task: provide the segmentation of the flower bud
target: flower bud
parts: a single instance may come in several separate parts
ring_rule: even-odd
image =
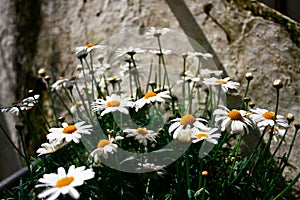
[[[283,84],[281,80],[279,79],[275,80],[273,83],[273,87],[277,89],[279,89],[283,87]]]
[[[294,120],[294,115],[292,113],[288,113],[286,117],[287,120],[290,125]]]
[[[15,127],[18,131],[22,131],[25,127],[26,126],[22,123],[17,123],[15,126]]]
[[[44,68],[42,68],[38,70],[38,74],[43,77],[45,77],[46,71]]]
[[[253,74],[251,72],[247,72],[245,75],[245,78],[249,81],[251,81],[253,78]]]
[[[202,171],[202,176],[208,176],[209,174],[209,172],[207,171]]]

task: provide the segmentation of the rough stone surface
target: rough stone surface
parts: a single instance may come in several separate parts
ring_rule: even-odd
[[[299,96],[300,88],[300,68],[299,64],[300,52],[299,44],[293,36],[292,31],[271,17],[255,14],[251,11],[237,7],[234,1],[206,0],[186,0],[185,2],[213,48],[231,78],[242,83],[241,87],[238,92],[241,96],[246,85],[245,73],[249,71],[253,73],[254,77],[249,93],[252,100],[256,102],[257,106],[271,110],[275,109],[275,91],[272,86],[272,82],[276,79],[281,79],[285,85],[280,94],[280,106],[279,113],[285,115],[290,112],[294,114],[298,123],[300,116]],[[35,76],[38,68],[45,67],[54,79],[60,76],[71,76],[78,62],[73,55],[73,49],[77,46],[83,45],[87,42],[99,43],[111,36],[127,29],[153,26],[170,28],[180,32],[184,32],[165,1],[157,0],[146,1],[136,0],[121,0],[117,1],[105,0],[91,0],[75,1],[59,0],[46,1],[41,0],[39,15],[41,19],[35,22],[30,23],[29,26],[40,26],[35,30],[39,36],[31,41],[35,43],[34,55],[24,51],[19,55],[25,59],[20,64],[26,63],[27,70]],[[3,36],[1,40],[1,51],[5,51],[2,57],[1,69],[14,64],[11,58],[14,50],[17,46],[11,46],[14,40],[12,31],[4,31],[4,27],[11,23],[13,27],[17,27],[18,20],[13,23],[7,12],[1,12],[0,29]],[[1,82],[7,86],[1,85],[1,93],[5,92],[9,85],[18,86],[16,82],[23,75],[12,71],[13,66],[4,70],[11,78],[4,79],[1,74]],[[296,168],[295,172],[299,171],[299,161],[298,157],[299,147],[293,151],[292,163]],[[212,5],[209,13],[210,17],[204,11],[204,5]],[[0,9],[4,11],[7,5],[2,3]],[[8,101],[1,96],[1,103]],[[292,136],[290,135],[286,143],[289,144]],[[295,146],[299,146],[299,137]],[[9,97],[13,99],[12,95],[6,92]],[[24,3],[30,4],[30,0]]]

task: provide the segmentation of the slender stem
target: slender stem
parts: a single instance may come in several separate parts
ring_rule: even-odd
[[[53,98],[50,85],[49,81],[47,81],[48,97],[49,95],[50,100],[53,113],[54,118],[56,123],[57,128],[58,126],[58,120],[56,112],[56,108],[55,107]]]
[[[190,182],[190,167],[188,155],[188,150],[185,154],[186,170],[186,174],[187,190],[187,194],[189,199],[192,199],[191,189]]]
[[[290,145],[288,153],[286,158],[288,162],[293,146],[294,146],[295,138],[296,140],[297,133],[299,129],[297,128],[295,128],[295,130],[291,145]]]
[[[229,176],[228,177],[228,181],[229,181],[234,171],[237,158],[237,157],[239,150],[240,145],[242,141],[243,137],[242,135],[239,135],[239,138],[236,145],[235,146],[235,147],[232,153],[234,153],[234,159],[233,164],[230,170]]]
[[[297,174],[297,175],[293,180],[285,189],[281,191],[282,192],[278,194],[273,200],[281,199],[281,197],[287,193],[298,180],[300,177],[300,173]]]
[[[8,140],[13,147],[19,154],[25,161],[26,159],[26,158],[20,150],[15,144],[10,137],[3,126],[2,125],[0,122],[0,127],[2,131],[5,135]]]

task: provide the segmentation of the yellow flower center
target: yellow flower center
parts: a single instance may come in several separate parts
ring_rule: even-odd
[[[116,107],[120,105],[120,101],[116,100],[112,100],[112,101],[107,102],[106,106],[109,107]]]
[[[61,188],[69,185],[74,181],[74,177],[72,176],[68,177],[66,177],[59,179],[56,183],[56,187]]]
[[[148,134],[148,132],[146,128],[140,128],[136,129],[135,133],[138,134],[144,135]]]
[[[63,133],[66,134],[71,134],[77,130],[76,126],[72,125],[69,125],[63,129]]]
[[[192,125],[196,120],[197,119],[193,116],[189,114],[187,114],[183,116],[180,121],[180,124],[185,126],[186,125]]]
[[[267,111],[269,112],[265,112],[262,116],[266,119],[271,120],[273,120],[275,116],[275,113],[271,112]]]
[[[95,44],[89,43],[85,45],[87,46],[85,47],[89,48],[95,46]]]
[[[205,132],[199,132],[201,133],[197,133],[196,136],[198,139],[203,139],[208,138],[208,134]]]
[[[228,113],[228,117],[232,119],[230,120],[240,120],[240,122],[243,118],[240,112],[239,111],[234,109],[235,110],[233,110]]]
[[[102,148],[111,143],[110,142],[110,141],[106,139],[103,139],[99,141],[97,147],[98,148]]]
[[[221,80],[220,81],[219,79],[215,81],[216,83],[221,84],[227,84],[227,81]]]
[[[157,94],[151,91],[149,92],[147,92],[144,97],[146,99],[150,98],[151,97],[158,95]]]

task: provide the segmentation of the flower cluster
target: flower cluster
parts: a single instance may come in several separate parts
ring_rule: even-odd
[[[116,193],[123,195],[136,187],[144,187],[142,196],[148,199],[160,198],[161,194],[154,193],[161,188],[152,182],[162,178],[166,182],[164,176],[171,180],[167,184],[168,191],[172,191],[166,199],[184,199],[201,194],[203,199],[209,192],[214,193],[216,199],[221,198],[217,192],[225,189],[224,185],[233,191],[244,186],[248,180],[252,180],[255,173],[250,170],[251,166],[256,166],[259,162],[251,159],[264,155],[265,151],[252,155],[248,158],[242,159],[239,150],[243,137],[250,136],[257,131],[263,136],[268,132],[273,140],[282,142],[290,125],[283,116],[278,114],[278,106],[274,111],[250,106],[249,98],[245,98],[239,108],[228,108],[222,99],[227,92],[240,90],[240,83],[233,81],[228,77],[220,77],[224,73],[207,65],[207,61],[211,61],[213,55],[206,52],[177,52],[162,48],[161,41],[165,35],[172,32],[168,29],[158,29],[151,27],[144,35],[146,39],[158,41],[158,49],[153,48],[149,49],[136,48],[132,46],[117,48],[110,51],[109,47],[89,43],[83,46],[76,47],[74,52],[80,63],[77,68],[77,75],[70,78],[62,78],[52,81],[49,76],[45,76],[45,70],[40,70],[39,74],[43,77],[48,88],[48,95],[52,111],[41,117],[38,122],[44,125],[41,129],[46,132],[47,143],[42,143],[36,151],[38,157],[46,162],[35,171],[51,172],[38,179],[34,192],[39,192],[38,198],[57,199],[61,193],[78,200],[83,193],[86,199],[103,199],[108,198],[98,186],[105,187],[102,180],[113,190],[110,194]],[[11,106],[0,106],[1,112],[21,113],[28,122],[31,116],[22,114],[28,110],[38,104],[39,94],[16,102]],[[136,176],[139,181],[148,180],[144,184],[134,183],[127,179],[127,172],[140,173],[155,171],[142,177]],[[219,189],[215,192],[215,186],[207,187],[208,169],[221,174],[216,181],[209,181]],[[182,67],[174,73],[165,62],[179,58],[175,63],[182,63]],[[231,137],[237,141],[234,148],[224,148]],[[58,99],[65,110],[61,111],[54,105]],[[26,124],[30,133],[36,130],[31,122]],[[143,59],[151,60],[146,70],[143,64]],[[247,74],[248,85],[253,78],[252,74]],[[96,180],[90,186],[84,183],[91,179]],[[271,160],[263,160],[265,166],[270,166]],[[58,154],[64,146],[63,159]],[[69,120],[57,116],[62,112]],[[27,154],[19,151],[25,159],[29,160]],[[214,183],[224,179],[222,186]],[[170,77],[170,71],[180,77]],[[100,54],[95,62],[93,58],[96,53]],[[109,168],[117,169],[126,173],[116,172]],[[58,168],[56,173],[52,173],[54,166]],[[45,191],[40,191],[39,187],[47,187]],[[276,82],[276,90],[282,86]],[[244,180],[242,184],[235,184],[239,180]],[[159,64],[153,64],[153,60],[157,60]],[[248,187],[255,185],[250,181]],[[74,188],[81,185],[79,191]],[[257,191],[261,191],[263,187],[258,187]],[[129,184],[122,184],[124,179]],[[106,51],[110,52],[106,58]],[[180,194],[187,192],[186,196]],[[69,167],[67,172],[64,167]],[[192,178],[191,173],[196,174]],[[269,173],[275,170],[268,170]]]

